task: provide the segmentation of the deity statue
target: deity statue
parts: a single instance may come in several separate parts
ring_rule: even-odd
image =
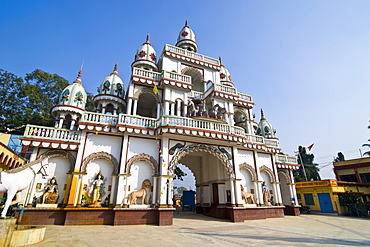
[[[89,192],[89,197],[92,198],[92,203],[88,206],[91,207],[99,207],[101,206],[100,203],[102,200],[102,198],[104,195],[105,194],[103,189],[104,181],[104,177],[101,172],[100,170],[91,184]]]
[[[263,198],[264,204],[267,206],[271,206],[270,196],[269,196],[270,194],[267,186],[265,182],[265,180],[262,184],[262,188]]]
[[[58,186],[57,182],[56,177],[52,177],[49,181],[45,188],[45,191],[43,195],[42,196],[42,203],[45,204],[56,204],[59,196],[58,193]]]

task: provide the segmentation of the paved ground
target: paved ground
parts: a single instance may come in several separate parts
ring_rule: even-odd
[[[359,246],[370,246],[370,219],[322,215],[315,215],[287,216],[282,218],[248,221],[241,223],[234,223],[188,212],[180,212],[180,214],[174,214],[174,225],[162,227],[156,226],[47,226],[45,237],[44,241],[31,246],[76,246],[80,247],[89,246],[186,246],[225,246],[229,247],[238,246]]]

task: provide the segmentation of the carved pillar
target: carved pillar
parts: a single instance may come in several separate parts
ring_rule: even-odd
[[[134,117],[137,113],[137,111],[138,99],[135,99],[133,105],[133,110],[132,115],[134,115]]]
[[[234,207],[236,206],[235,194],[234,183],[234,182],[231,178],[230,180],[230,185],[231,201],[231,206]]]
[[[158,187],[158,178],[157,176],[153,176],[153,191],[152,204],[156,205],[158,203],[159,205],[159,201],[157,201]]]
[[[258,196],[257,195],[258,201],[258,205],[260,206],[264,206],[263,196],[262,189],[262,182],[264,181],[257,181],[256,183],[257,187],[256,185],[257,188],[256,193]]]
[[[169,115],[169,103],[170,102],[166,101],[164,103],[164,115]]]
[[[126,110],[126,114],[131,115],[132,103],[132,98],[129,98],[128,100],[128,104]]]
[[[173,102],[171,102],[171,113],[169,113],[173,116],[177,115],[175,113],[175,103]]]
[[[161,115],[161,104],[159,103],[157,103],[157,107],[156,118],[159,119]]]
[[[123,137],[122,145],[121,149],[122,149],[119,168],[118,174],[119,172],[118,179],[116,197],[116,207],[120,207],[123,204],[127,204],[127,202],[125,203],[123,202],[126,195],[124,191],[127,184],[127,175],[125,171],[126,167],[127,151],[126,153],[128,146],[128,135],[126,132]],[[126,172],[129,173],[129,171]]]
[[[117,179],[117,175],[112,175],[111,189],[110,194],[110,198],[109,205],[113,205],[114,204],[116,200],[115,201],[116,197],[116,193],[117,181],[118,183]]]

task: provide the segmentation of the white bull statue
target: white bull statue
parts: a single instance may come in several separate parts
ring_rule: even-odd
[[[20,193],[17,193],[28,187],[31,182],[35,177],[37,173],[41,173],[43,178],[45,178],[48,176],[49,168],[47,161],[47,159],[39,158],[41,159],[36,160],[17,168],[6,171],[0,171],[0,192],[7,192],[7,198],[2,212],[0,218],[6,218],[6,214],[9,206],[20,202],[21,198],[20,197]],[[12,198],[16,195],[16,200],[12,202]]]

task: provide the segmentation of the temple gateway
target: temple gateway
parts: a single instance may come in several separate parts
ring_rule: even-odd
[[[179,33],[176,45],[166,44],[159,57],[150,42],[149,35],[137,51],[131,66],[132,71],[126,92],[116,64],[112,73],[103,80],[94,98],[95,112],[85,111],[86,95],[82,82],[82,70],[78,74],[78,78],[61,92],[59,102],[51,110],[55,118],[55,127],[27,125],[22,141],[24,148],[32,152],[30,161],[48,162],[50,175],[44,179],[38,173],[28,188],[21,193],[26,208],[21,223],[29,225],[48,224],[80,225],[87,224],[109,224],[113,225],[144,224],[171,225],[173,221],[173,189],[175,170],[178,164],[188,166],[195,178],[195,212],[219,218],[226,218],[236,222],[252,219],[263,219],[273,217],[282,217],[286,214],[295,215],[299,213],[292,171],[299,168],[296,158],[282,154],[276,132],[261,110],[261,119],[257,124],[253,110],[254,103],[251,96],[238,91],[229,72],[220,60],[199,54],[194,31],[186,23]]]

